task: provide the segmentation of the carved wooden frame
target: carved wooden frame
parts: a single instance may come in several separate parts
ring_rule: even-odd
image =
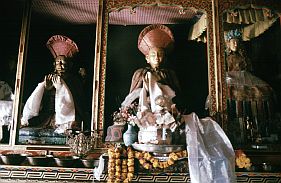
[[[219,2],[218,9],[218,17],[217,15],[218,23],[218,30],[219,30],[217,35],[218,37],[219,49],[219,55],[218,59],[219,67],[218,69],[222,71],[218,73],[218,81],[220,84],[220,88],[221,88],[219,97],[219,101],[221,105],[221,112],[223,115],[223,120],[224,120],[223,124],[225,125],[224,129],[226,130],[227,129],[226,124],[227,126],[227,117],[226,90],[226,83],[224,78],[226,77],[226,72],[224,66],[225,66],[224,61],[225,61],[224,46],[223,22],[223,15],[226,10],[237,7],[250,4],[262,7],[267,7],[276,11],[279,12],[279,16],[281,16],[281,3],[280,1],[268,0],[267,1],[263,0],[253,0],[249,2],[248,1],[240,0],[223,0]]]
[[[98,131],[101,137],[103,136],[104,120],[105,89],[106,63],[107,33],[108,27],[109,13],[113,11],[120,10],[125,8],[129,8],[133,9],[139,6],[175,6],[179,7],[183,9],[190,7],[205,11],[207,14],[208,26],[207,30],[208,34],[207,38],[208,58],[208,72],[209,94],[211,98],[210,110],[210,114],[213,115],[219,110],[218,95],[217,74],[218,76],[216,56],[215,55],[216,45],[214,37],[213,23],[214,9],[213,4],[211,0],[184,0],[180,1],[176,0],[145,0],[141,1],[135,0],[103,0],[105,1],[100,0],[98,20],[97,25],[96,48],[95,70],[93,92],[94,90],[93,99],[93,108],[92,118],[93,130]],[[97,147],[104,147],[102,140],[103,138],[100,138],[99,142]]]

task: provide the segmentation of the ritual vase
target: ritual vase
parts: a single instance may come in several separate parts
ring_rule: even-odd
[[[137,133],[134,128],[135,127],[130,124],[128,124],[128,128],[126,132],[123,135],[123,141],[126,146],[130,146],[131,145],[135,142],[137,141]]]

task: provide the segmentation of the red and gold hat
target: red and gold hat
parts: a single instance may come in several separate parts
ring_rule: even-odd
[[[154,47],[161,48],[165,49],[166,52],[170,52],[173,48],[174,39],[173,35],[171,31],[168,27],[164,25],[154,24],[155,25],[151,25],[144,28],[140,34],[138,40],[138,49],[145,55],[147,55],[150,49]]]
[[[62,55],[69,58],[69,57],[73,57],[77,52],[79,52],[78,48],[75,42],[73,41],[69,38],[65,36],[59,35],[54,35],[47,41],[46,45],[47,47],[51,52],[54,58],[55,58],[58,56]]]

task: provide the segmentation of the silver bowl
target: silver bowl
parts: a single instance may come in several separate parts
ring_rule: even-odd
[[[30,165],[37,166],[47,166],[51,163],[53,159],[52,157],[42,156],[28,156],[27,159]]]
[[[93,168],[98,167],[99,163],[99,159],[82,159],[82,164],[83,162],[84,167],[89,168]]]
[[[63,156],[59,157],[55,157],[54,159],[57,165],[57,166],[64,167],[76,167],[79,163],[80,158],[77,156]]]
[[[26,156],[28,155],[25,154],[3,154],[0,156],[3,163],[7,165],[19,165],[21,164],[26,160]]]
[[[139,151],[143,151],[156,153],[161,154],[166,154],[168,153],[181,151],[186,149],[187,148],[183,145],[164,145],[148,144],[141,144],[135,143],[131,145],[133,148]]]
[[[271,164],[267,163],[262,163],[262,169],[265,171],[272,171],[272,169],[273,169]]]

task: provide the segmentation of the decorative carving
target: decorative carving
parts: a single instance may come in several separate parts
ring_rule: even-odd
[[[222,128],[227,129],[226,124],[227,118],[228,118],[226,113],[227,109],[227,103],[226,94],[227,96],[226,82],[225,80],[226,76],[225,63],[224,65],[225,59],[224,48],[223,19],[224,12],[227,10],[234,9],[237,7],[251,4],[260,7],[266,7],[273,10],[280,12],[281,12],[281,3],[280,1],[268,0],[267,1],[261,0],[254,0],[250,2],[242,0],[223,0],[219,2],[218,7],[218,19],[219,39],[219,43],[218,43],[220,48],[219,51],[218,63],[220,63],[220,65],[218,65],[218,70],[220,70],[220,72],[218,72],[218,76],[219,80],[218,82],[221,89],[219,97],[219,101],[218,103],[220,104],[219,108],[221,108],[222,121],[225,126]],[[233,11],[233,16],[235,16],[235,11]],[[210,23],[209,26],[210,28]]]
[[[94,131],[92,135],[91,132],[85,132],[80,131],[72,133],[71,131],[67,139],[67,143],[70,147],[70,151],[80,157],[84,157],[87,156],[90,151],[94,148],[96,139],[97,139],[98,135],[96,132],[95,133]]]
[[[104,117],[105,89],[106,62],[107,33],[108,27],[109,13],[113,11],[119,11],[125,8],[129,8],[133,11],[136,7],[143,6],[170,6],[179,7],[181,12],[184,13],[184,9],[191,7],[201,11],[205,11],[207,13],[208,23],[208,43],[209,53],[208,57],[209,67],[209,93],[211,98],[210,111],[211,115],[215,115],[217,108],[216,98],[217,94],[216,87],[216,80],[217,74],[215,71],[214,49],[213,32],[213,23],[212,0],[184,0],[180,1],[176,0],[145,0],[141,1],[137,0],[105,0],[103,6],[105,7],[102,16],[104,22],[102,26],[102,39],[100,64],[99,83],[98,117],[97,126],[99,128],[94,130],[102,130],[104,126],[104,122],[103,115]]]

